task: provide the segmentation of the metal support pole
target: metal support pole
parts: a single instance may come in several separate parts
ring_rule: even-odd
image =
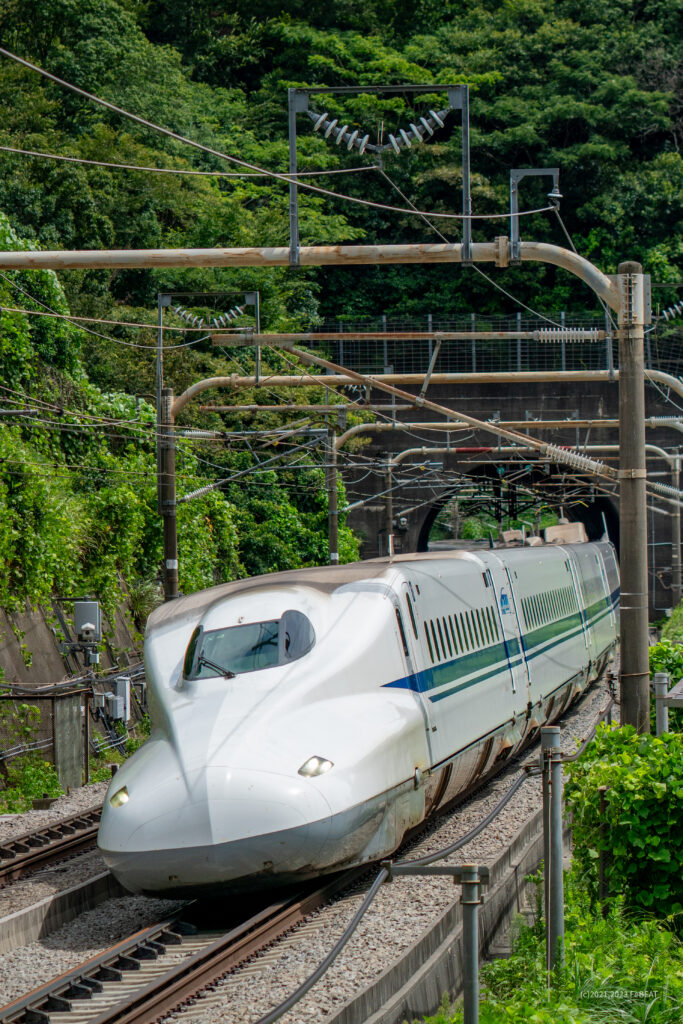
[[[462,202],[463,224],[462,247],[462,263],[470,263],[472,259],[472,224],[471,215],[472,211],[470,173],[470,137],[469,114],[469,85],[461,86],[462,155],[462,183],[463,195]]]
[[[255,321],[257,334],[261,332],[260,313],[260,295],[259,291],[254,292],[255,298]],[[261,370],[261,361],[260,346],[256,345],[255,348],[255,376],[257,384],[260,382]]]
[[[672,599],[674,609],[681,601],[681,523],[680,506],[676,503],[672,509],[672,554],[671,558],[672,576]],[[678,491],[680,487],[680,459],[679,448],[673,453],[672,470],[672,486]]]
[[[176,507],[175,429],[173,410],[173,388],[163,388],[161,399],[160,454],[159,475],[159,499],[163,525],[164,585],[164,594],[166,601],[178,598],[178,561]]]
[[[560,728],[555,725],[541,728],[544,794],[544,823],[549,823],[549,834],[547,840],[544,833],[544,846],[547,850],[548,859],[545,864],[546,894],[546,949],[548,970],[553,969],[563,963],[564,927],[563,854],[562,804],[562,760],[560,748]],[[549,787],[549,801],[545,793]]]
[[[339,563],[338,542],[338,506],[337,483],[337,451],[335,443],[335,430],[329,429],[327,437],[327,463],[328,513],[328,535],[329,563],[335,565]]]
[[[564,371],[566,370],[566,345],[564,333],[562,333],[561,338],[561,370]],[[565,311],[562,311],[560,315],[560,322],[563,330],[565,326]]]
[[[607,854],[604,848],[604,843],[601,842],[599,853],[598,872],[598,899],[601,905],[603,918],[607,916],[608,907],[607,903],[608,893],[608,888],[606,876],[606,860]],[[599,799],[600,834],[603,839],[606,834],[606,799],[607,785],[598,787]]]
[[[308,109],[308,95],[300,92],[295,88],[288,88],[288,122],[289,144],[289,172],[290,178],[295,179],[297,174],[296,119],[297,113]],[[294,267],[300,265],[300,254],[298,208],[298,193],[296,181],[291,179],[289,186],[289,217],[290,235],[289,264]]]
[[[385,525],[386,547],[386,553],[388,557],[392,557],[394,553],[393,548],[393,495],[392,491],[393,483],[393,476],[390,460],[387,466],[387,470],[385,476],[385,487],[386,491],[385,500]]]
[[[462,870],[463,944],[463,970],[464,1024],[479,1024],[479,996],[478,965],[479,943],[478,909],[481,902],[480,895],[480,880],[477,865],[463,865]]]
[[[171,296],[167,294],[157,293],[157,307],[158,305],[156,364],[155,369],[156,379],[155,383],[156,409],[156,454],[158,489],[158,513],[162,513],[160,488],[161,472],[161,440],[163,372],[163,308],[170,306]]]
[[[473,336],[471,344],[472,372],[475,373],[476,371],[476,340]],[[471,329],[474,334],[476,327],[476,314],[472,312],[471,317]]]
[[[518,335],[516,342],[517,371],[521,373],[522,365],[522,337]],[[516,313],[517,328],[521,335],[521,311]]]
[[[656,715],[656,734],[658,737],[668,732],[668,708],[664,701],[669,692],[670,680],[668,673],[664,672],[657,672],[654,676],[655,709]]]
[[[646,308],[644,278],[640,264],[628,262],[618,265],[618,280],[621,296],[619,315],[619,356],[620,532],[621,572],[620,633],[621,667],[620,672],[621,724],[632,724],[640,733],[649,732],[648,584],[647,543],[644,359],[644,325],[650,314]]]

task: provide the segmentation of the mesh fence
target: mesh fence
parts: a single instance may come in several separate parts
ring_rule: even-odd
[[[349,337],[308,343],[311,349],[350,369],[365,373],[425,373],[432,357],[435,340],[416,336],[424,332],[514,332],[551,331],[556,327],[607,332],[607,338],[583,340],[551,338],[540,340],[526,338],[442,340],[434,371],[462,373],[481,372],[588,370],[607,370],[618,367],[618,344],[602,314],[573,315],[557,312],[544,319],[526,314],[505,317],[474,314],[442,319],[429,315],[423,318],[404,319],[381,317],[366,319],[329,321],[311,328],[314,332],[347,333]],[[646,335],[645,348],[646,366],[678,376],[683,370],[683,329],[671,325],[657,327]],[[370,332],[415,332],[416,337],[395,339],[354,339],[353,334]]]

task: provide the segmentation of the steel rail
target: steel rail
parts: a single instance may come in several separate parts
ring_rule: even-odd
[[[102,807],[98,808],[48,824],[38,829],[4,840],[0,845],[0,887],[5,886],[30,871],[95,844]]]
[[[161,974],[155,979],[100,1011],[96,1007],[87,1024],[144,1024],[173,1009],[196,992],[217,979],[292,927],[367,871],[367,867],[353,868],[304,895],[297,894],[271,904]],[[80,1019],[89,999],[101,989],[103,981],[120,981],[125,974],[140,968],[141,962],[155,959],[164,952],[166,945],[178,946],[189,929],[179,919],[187,911],[185,907],[178,915],[135,933],[77,967],[0,1009],[0,1024],[50,1024],[50,1014],[78,1010]]]

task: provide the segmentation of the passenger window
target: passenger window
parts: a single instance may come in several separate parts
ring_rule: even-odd
[[[449,613],[448,621],[452,638],[454,651],[458,654],[458,648],[454,626],[453,621],[453,616]]]
[[[443,659],[447,657],[446,649],[446,645],[444,639],[440,620],[437,618],[436,622],[439,636]]]
[[[412,627],[414,633],[415,639],[418,639],[418,631],[415,617],[410,596],[406,594],[406,601],[408,609]]]
[[[440,649],[433,620],[430,620],[431,631],[434,643],[434,647],[437,659],[440,660],[442,659],[442,653]]]
[[[435,660],[433,650],[428,627],[426,621],[424,624],[424,629],[429,651],[430,657],[433,664]]]
[[[465,619],[467,626],[472,648],[473,649],[477,646],[476,641],[471,619],[470,612],[465,612]]]
[[[461,634],[460,626],[458,620],[458,613],[454,613],[453,617],[454,619],[457,634],[458,642],[458,646],[461,652],[465,650],[465,645],[463,637]]]
[[[467,631],[465,619],[463,613],[460,613],[460,622],[462,630],[462,634],[464,639],[464,644],[468,652],[471,648],[471,643]]]
[[[410,658],[407,640],[401,615],[399,609],[395,607],[396,617],[405,657]]]
[[[450,656],[452,657],[453,651],[449,632],[447,622],[445,617],[442,618],[443,626],[443,630],[445,635]]]

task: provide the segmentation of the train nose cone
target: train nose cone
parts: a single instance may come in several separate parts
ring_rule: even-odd
[[[330,807],[322,796],[306,779],[270,773],[211,765],[180,776],[156,780],[156,786],[144,785],[140,779],[127,781],[128,801],[112,808],[111,799],[119,789],[110,787],[97,843],[109,868],[125,887],[135,892],[189,894],[219,886],[256,885],[274,875],[313,872],[316,853],[324,843],[330,826]]]

